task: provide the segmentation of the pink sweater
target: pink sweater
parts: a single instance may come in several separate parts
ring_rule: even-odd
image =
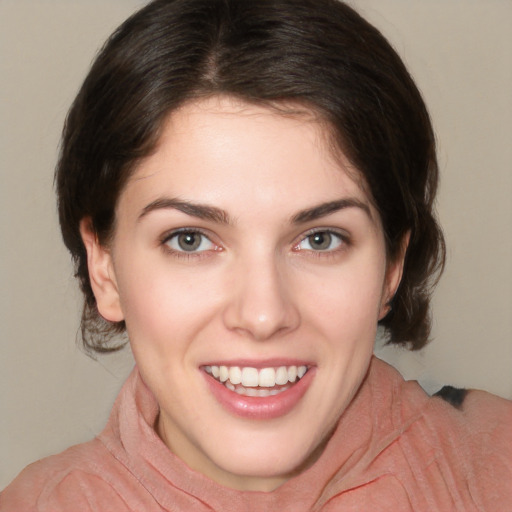
[[[512,511],[512,403],[483,392],[470,391],[459,410],[438,397],[431,398],[414,382],[405,382],[393,368],[374,357],[367,377],[356,397],[343,415],[335,432],[319,460],[309,469],[272,492],[241,492],[223,487],[190,469],[170,452],[158,437],[152,427],[158,412],[157,403],[135,369],[120,392],[105,430],[94,440],[71,448],[61,454],[37,462],[26,468],[0,496],[0,512],[89,512],[107,512],[216,511],[220,512],[383,511],[395,512],[406,511]]]

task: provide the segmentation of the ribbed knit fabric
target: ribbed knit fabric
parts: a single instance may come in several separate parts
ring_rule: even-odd
[[[308,470],[271,492],[242,492],[223,487],[189,468],[168,450],[152,428],[158,413],[158,405],[135,368],[117,398],[105,430],[96,439],[30,465],[0,495],[0,512],[193,512],[197,511],[236,512],[366,511],[377,512],[512,511],[512,402],[479,391],[470,391],[459,409],[437,397],[429,397],[416,382],[406,382],[392,367],[374,357],[369,371],[358,393],[342,417],[322,456]]]

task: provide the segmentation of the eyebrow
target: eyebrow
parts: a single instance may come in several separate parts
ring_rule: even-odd
[[[228,213],[224,210],[213,206],[181,200],[176,198],[160,198],[146,205],[137,219],[140,220],[151,212],[163,209],[174,209],[194,217],[222,224],[228,225],[232,223]],[[300,224],[313,221],[344,209],[349,208],[358,208],[362,210],[372,219],[371,211],[367,204],[355,198],[344,198],[339,200],[331,201],[303,210],[294,215],[291,220],[293,224]]]
[[[302,210],[292,217],[292,222],[295,224],[299,224],[313,221],[341,210],[348,208],[358,208],[364,211],[368,215],[371,220],[373,220],[369,206],[365,203],[355,198],[342,198],[344,199],[326,202],[308,209]]]
[[[144,207],[138,218],[140,220],[151,212],[163,209],[174,209],[182,212],[188,215],[202,219],[211,221],[222,224],[230,224],[231,222],[227,212],[219,208],[212,206],[180,200],[175,198],[160,198],[150,203]]]

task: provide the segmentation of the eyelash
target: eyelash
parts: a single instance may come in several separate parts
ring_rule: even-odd
[[[307,251],[311,255],[315,257],[331,257],[336,255],[348,247],[351,241],[347,234],[330,228],[316,228],[303,235],[298,243],[294,244],[293,248],[295,252]],[[338,246],[331,249],[328,248],[324,250],[321,249],[317,250],[300,248],[299,245],[316,235],[327,235],[334,238],[338,240]],[[332,238],[331,239],[332,244]]]
[[[213,252],[220,252],[223,248],[211,241],[211,235],[201,229],[195,228],[182,228],[163,234],[160,240],[160,244],[166,252],[172,254],[174,257],[187,259],[207,257]],[[307,251],[308,255],[315,257],[332,257],[347,248],[350,244],[350,239],[347,234],[330,228],[316,228],[302,235],[299,241],[293,245],[293,252],[300,252]],[[212,245],[212,249],[195,250],[189,251],[172,248],[169,243],[173,240],[177,240],[180,235],[184,235],[201,236],[201,241],[199,247],[206,240]],[[338,242],[338,247],[316,250],[312,248],[306,249],[299,247],[302,243],[309,240],[316,235],[329,235],[331,244],[334,237]]]
[[[202,230],[197,228],[182,228],[164,234],[160,239],[160,244],[166,252],[172,254],[174,257],[187,259],[194,258],[207,257],[212,252],[217,252],[223,249],[213,242],[210,235]],[[195,250],[191,251],[182,250],[173,248],[169,245],[172,240],[178,239],[180,235],[184,235],[201,236],[200,246],[206,240],[214,247],[211,249],[204,249],[199,251]]]

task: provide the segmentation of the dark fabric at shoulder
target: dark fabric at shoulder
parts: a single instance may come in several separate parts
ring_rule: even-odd
[[[468,391],[467,389],[456,388],[451,386],[444,386],[443,388],[433,395],[441,398],[459,410],[461,408]]]

